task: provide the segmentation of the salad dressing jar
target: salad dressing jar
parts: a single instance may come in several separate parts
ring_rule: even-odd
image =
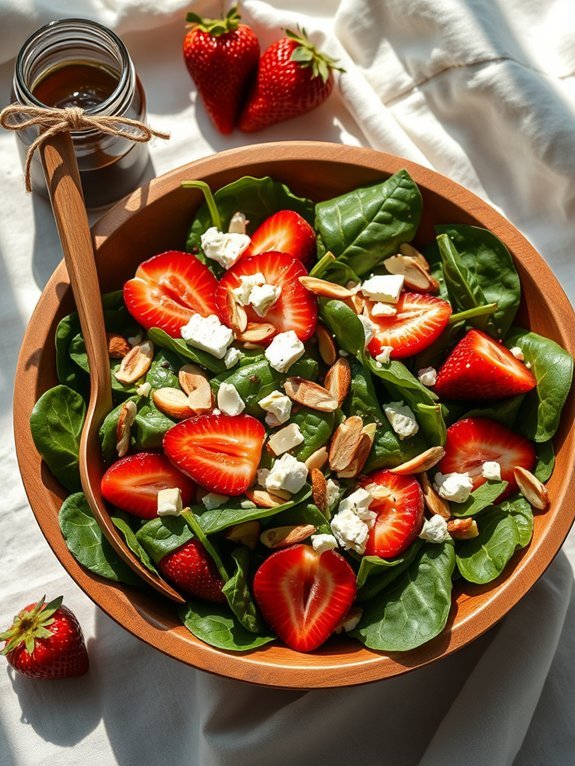
[[[90,115],[123,117],[143,121],[145,117],[145,94],[125,45],[112,31],[94,21],[72,18],[52,22],[36,31],[23,45],[17,58],[13,83],[13,99],[22,105],[53,108],[80,107]],[[124,137],[104,133],[94,127],[71,131],[87,208],[94,208],[106,205],[126,195],[138,185],[148,162],[148,149],[145,143],[135,143]],[[17,142],[23,163],[29,147],[38,136],[40,128],[33,126],[18,131]],[[32,187],[43,194],[47,194],[40,160],[35,156],[32,161]]]

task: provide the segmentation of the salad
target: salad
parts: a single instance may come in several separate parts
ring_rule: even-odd
[[[105,471],[101,485],[114,523],[144,565],[170,581],[188,600],[179,617],[198,639],[224,650],[247,651],[276,640],[301,653],[312,651],[341,631],[377,652],[408,651],[432,639],[445,629],[456,583],[488,584],[500,577],[514,553],[531,542],[534,512],[543,512],[550,502],[545,485],[555,464],[552,441],[571,385],[573,360],[557,343],[514,325],[522,291],[510,252],[492,232],[470,225],[437,223],[435,240],[415,248],[423,202],[417,186],[404,169],[387,179],[322,202],[299,197],[277,179],[244,177],[212,193],[201,181],[183,184],[203,188],[206,199],[191,222],[185,251],[162,252],[143,262],[121,290],[102,296],[109,346],[114,407],[99,430]],[[52,472],[70,493],[59,513],[61,531],[74,558],[101,577],[145,588],[111,549],[90,512],[80,486],[77,454],[89,385],[87,357],[77,314],[60,321],[56,335],[57,386],[42,394],[30,417],[35,445]]]

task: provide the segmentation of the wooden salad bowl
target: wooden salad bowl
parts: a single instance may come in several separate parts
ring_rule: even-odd
[[[335,638],[313,653],[301,655],[277,643],[246,653],[223,652],[199,641],[178,621],[175,606],[151,592],[109,582],[83,569],[69,553],[58,527],[58,511],[66,493],[43,464],[32,440],[28,421],[35,402],[44,391],[56,384],[54,335],[58,320],[74,309],[66,267],[61,262],[45,287],[25,334],[16,375],[14,414],[17,454],[26,492],[38,523],[58,559],[84,592],[113,619],[140,639],[168,655],[200,669],[236,679],[276,687],[306,689],[354,685],[395,676],[437,660],[465,646],[497,623],[528,591],[541,576],[559,550],[575,518],[575,428],[575,398],[571,392],[564,409],[560,428],[555,438],[556,466],[548,485],[552,503],[545,513],[535,512],[533,540],[515,555],[498,581],[485,587],[468,585],[456,590],[448,625],[437,638],[412,651],[387,655],[363,648],[357,641]],[[368,149],[316,142],[281,142],[234,149],[193,162],[150,182],[114,206],[92,229],[102,292],[118,289],[143,260],[168,249],[183,249],[188,227],[201,200],[200,192],[180,187],[182,180],[204,179],[214,190],[244,175],[271,176],[286,183],[296,193],[319,201],[384,178],[405,167],[421,190],[424,201],[423,221],[415,244],[431,242],[435,223],[466,223],[489,228],[507,245],[515,260],[522,284],[523,296],[517,323],[552,339],[575,354],[575,316],[570,303],[544,260],[515,228],[483,200],[439,174],[401,158]]]

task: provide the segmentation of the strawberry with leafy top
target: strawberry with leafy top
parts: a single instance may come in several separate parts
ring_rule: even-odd
[[[252,236],[250,245],[242,255],[243,258],[270,251],[275,251],[288,254],[308,267],[316,252],[316,235],[314,229],[300,214],[292,210],[281,210],[266,219],[256,230]]]
[[[501,467],[501,478],[509,483],[505,493],[506,497],[518,488],[513,473],[515,467],[522,467],[529,471],[534,470],[536,455],[533,443],[496,421],[486,418],[472,417],[459,420],[447,429],[447,437],[444,447],[446,453],[436,468],[443,474],[454,473],[468,473],[472,480],[474,490],[487,481],[482,475],[483,462],[498,462]]]
[[[279,252],[266,252],[241,260],[228,270],[219,283],[216,294],[216,302],[221,320],[228,325],[233,321],[230,312],[230,301],[234,300],[233,290],[240,287],[242,283],[241,277],[262,273],[266,283],[282,289],[277,300],[266,312],[264,317],[259,316],[250,305],[245,307],[249,323],[271,323],[279,333],[293,330],[301,341],[307,341],[316,330],[318,312],[316,298],[300,284],[299,277],[307,275],[307,271],[300,261],[287,254]]]
[[[439,371],[434,391],[442,398],[457,400],[491,400],[526,393],[536,387],[537,382],[531,371],[504,346],[483,332],[472,328],[455,347]]]
[[[218,603],[225,603],[226,599],[222,591],[224,583],[216,568],[214,563],[207,553],[205,548],[201,542],[195,538],[164,556],[157,565],[161,573],[182,591],[197,598]]]
[[[333,59],[324,54],[319,53],[306,36],[305,31],[296,34],[292,31],[286,29],[286,36],[275,42],[263,53],[260,60],[255,83],[240,118],[239,125],[240,130],[247,132],[257,131],[279,122],[305,113],[321,105],[329,96],[334,83],[333,69],[339,69]]]
[[[340,554],[332,550],[319,553],[309,545],[298,544],[275,552],[264,561],[255,573],[253,584],[254,596],[264,618],[285,644],[296,651],[305,652],[314,650],[327,640],[348,611],[356,596],[356,579],[352,568]]]
[[[258,39],[250,27],[239,22],[241,18],[235,5],[230,10],[224,19],[203,19],[195,13],[187,13],[187,20],[192,26],[185,36],[183,46],[184,59],[189,72],[197,87],[208,113],[216,128],[223,134],[231,133],[236,123],[252,78],[255,74],[258,64],[260,49]]]
[[[260,461],[262,449],[266,434],[264,426],[255,418],[246,414],[232,416],[223,414],[205,414],[182,421],[171,428],[164,435],[163,446],[166,456],[180,470],[209,491],[230,496],[237,496],[242,494],[253,484]]]
[[[368,351],[374,358],[378,356],[384,347],[392,347],[391,358],[396,359],[414,355],[431,345],[441,334],[447,325],[452,312],[450,304],[445,300],[426,294],[407,292],[402,292],[396,305],[396,314],[389,316],[374,316],[372,312],[375,303],[366,301],[368,316],[375,326],[374,336],[368,345]]]
[[[364,478],[361,483],[362,487],[377,486],[377,492],[369,507],[377,516],[366,543],[365,555],[375,555],[387,559],[400,555],[413,543],[421,530],[423,522],[424,502],[422,490],[417,479],[412,476],[397,475],[387,470],[381,470]]]
[[[157,327],[163,330],[172,337],[180,338],[180,328],[186,324],[195,312],[204,317],[217,313],[214,298],[217,282],[212,272],[193,255],[178,251],[168,251],[152,257],[140,264],[134,277],[124,284],[123,293],[126,306],[133,318],[146,329]]]
[[[0,633],[0,639],[6,642],[2,651],[9,663],[18,673],[33,678],[51,680],[80,676],[86,673],[89,667],[89,660],[81,628],[74,614],[66,607],[62,605],[62,597],[57,598],[46,605],[44,596],[39,602],[27,606],[20,611],[7,631]]]
[[[149,519],[157,516],[157,495],[160,490],[179,487],[184,507],[193,502],[195,491],[195,485],[193,481],[176,468],[160,453],[144,452],[122,458],[108,468],[101,480],[101,489],[103,497],[114,506],[141,518]]]

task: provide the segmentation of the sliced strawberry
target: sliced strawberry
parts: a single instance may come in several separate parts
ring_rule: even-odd
[[[471,329],[455,347],[439,371],[435,391],[441,398],[461,400],[470,399],[489,400],[507,397],[528,392],[537,385],[537,381],[525,364],[515,358],[505,346],[479,330]]]
[[[423,494],[418,481],[414,477],[394,474],[387,470],[380,470],[364,478],[361,483],[364,487],[375,484],[389,491],[389,496],[381,499],[374,499],[368,508],[377,514],[375,524],[370,531],[365,550],[365,555],[375,555],[384,558],[392,558],[404,552],[417,537],[422,528],[424,505]]]
[[[309,545],[299,544],[275,552],[264,561],[255,574],[253,585],[255,599],[266,621],[288,647],[297,651],[306,652],[314,650],[327,640],[341,620],[347,613],[356,596],[356,582],[353,570],[340,554],[330,550],[320,554]]]
[[[121,458],[106,471],[101,482],[101,491],[105,499],[113,505],[129,513],[142,518],[152,518],[157,516],[157,495],[160,490],[170,488],[180,488],[184,506],[189,505],[193,500],[195,493],[195,485],[190,479],[177,469],[160,453],[145,452]]]
[[[442,299],[427,294],[403,292],[396,305],[397,314],[390,316],[372,316],[373,301],[365,300],[370,320],[376,325],[375,334],[368,347],[370,353],[375,359],[385,345],[392,347],[391,358],[402,358],[414,355],[426,348],[437,339],[446,326],[452,311],[450,304]]]
[[[205,414],[182,421],[171,428],[165,433],[163,443],[164,450],[169,460],[182,471],[210,491],[230,496],[240,496],[254,482],[260,461],[265,432],[263,425],[255,418],[244,413],[238,416]]]
[[[483,462],[492,461],[498,462],[501,467],[501,478],[509,483],[504,495],[508,496],[518,488],[513,475],[514,467],[519,466],[532,471],[535,465],[536,457],[534,444],[496,421],[485,418],[465,418],[458,421],[448,428],[444,456],[438,465],[437,470],[444,474],[456,472],[469,474],[473,482],[474,490],[487,481],[482,475]]]
[[[134,277],[124,284],[124,300],[129,311],[139,324],[146,328],[159,327],[173,337],[180,337],[181,327],[187,323],[193,314],[197,313],[205,317],[217,313],[215,298],[217,282],[211,271],[192,254],[178,251],[169,251],[152,257],[140,264]]]
[[[273,251],[285,253],[307,265],[311,262],[316,252],[316,235],[314,229],[303,217],[293,210],[281,210],[266,219],[256,230],[251,238],[251,244],[242,255],[243,258],[266,252]]]
[[[287,254],[273,251],[260,254],[240,260],[221,278],[216,294],[216,300],[221,320],[228,325],[232,322],[229,307],[229,301],[234,299],[231,291],[241,285],[240,277],[261,273],[268,284],[282,288],[278,299],[265,314],[265,318],[260,317],[250,305],[245,307],[249,322],[260,323],[264,322],[273,324],[278,332],[294,330],[300,340],[305,341],[313,335],[317,322],[317,303],[315,297],[300,284],[299,277],[307,275],[307,271],[300,261]]]
[[[158,563],[158,567],[161,573],[181,590],[199,599],[220,603],[225,603],[226,599],[222,591],[224,583],[216,568],[214,563],[199,540],[193,538],[192,540],[163,557]]]

